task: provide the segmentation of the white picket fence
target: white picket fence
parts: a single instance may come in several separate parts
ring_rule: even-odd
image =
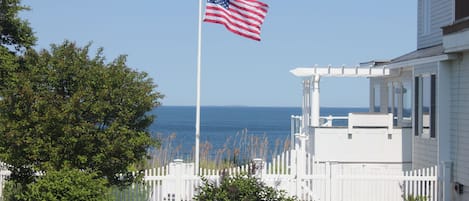
[[[202,183],[201,178],[203,177],[216,184],[220,182],[222,175],[234,175],[242,173],[253,173],[263,182],[277,189],[286,191],[288,195],[295,196],[300,200],[311,201],[401,201],[411,198],[424,197],[426,201],[438,201],[438,172],[436,166],[419,170],[403,171],[396,166],[388,167],[376,165],[346,164],[316,161],[314,157],[304,151],[292,150],[277,156],[270,163],[258,162],[239,167],[222,170],[215,170],[201,169],[198,177],[193,172],[193,164],[179,161],[164,167],[150,169],[145,171],[144,185],[132,187],[136,191],[147,192],[147,197],[141,200],[157,201],[190,201],[197,193],[197,189]],[[134,191],[127,191],[121,200],[140,200],[130,196]]]
[[[234,168],[219,170],[200,169],[199,175],[194,174],[194,163],[185,163],[178,161],[163,167],[149,169],[144,171],[144,179],[142,183],[132,185],[124,191],[118,190],[113,191],[113,197],[120,201],[129,200],[162,201],[188,201],[193,199],[202,183],[202,177],[218,185],[223,175],[234,175],[242,173],[253,173],[263,182],[277,189],[286,191],[288,195],[295,196],[300,200],[313,201],[403,201],[410,197],[424,197],[426,201],[438,201],[438,167],[433,167],[410,171],[403,171],[398,168],[386,168],[385,166],[356,164],[345,164],[316,161],[313,156],[301,150],[291,150],[274,157],[271,162],[267,163],[258,160],[253,163]],[[0,187],[4,180],[8,173],[7,171],[0,171]],[[2,194],[0,189],[0,201]]]

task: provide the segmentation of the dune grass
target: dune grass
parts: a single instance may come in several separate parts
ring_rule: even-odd
[[[216,169],[232,167],[248,163],[250,161],[255,158],[261,158],[266,161],[270,159],[269,156],[274,156],[290,149],[290,141],[289,136],[284,139],[277,139],[273,141],[274,145],[270,147],[268,138],[266,134],[258,135],[249,134],[247,129],[243,129],[242,131],[236,133],[236,135],[228,137],[221,148],[215,148],[211,142],[205,141],[200,143],[200,168]],[[177,134],[173,133],[163,138],[160,134],[161,146],[158,148],[150,151],[150,158],[148,161],[148,167],[158,167],[169,164],[171,162],[175,159],[182,159],[186,162],[193,162],[194,150],[194,146],[192,146],[191,153],[181,153],[183,144],[177,143]]]

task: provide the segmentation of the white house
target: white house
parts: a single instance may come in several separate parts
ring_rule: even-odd
[[[418,0],[418,31],[417,50],[387,61],[371,61],[355,67],[303,67],[294,69],[290,72],[303,79],[303,95],[302,116],[292,117],[292,132],[295,136],[295,148],[280,155],[267,162],[261,160],[244,166],[222,170],[194,169],[194,164],[177,161],[166,166],[144,170],[145,186],[132,185],[131,190],[149,192],[148,200],[192,200],[201,182],[201,176],[217,182],[225,173],[232,174],[255,171],[256,176],[269,185],[282,190],[303,200],[337,201],[342,200],[408,200],[409,197],[424,196],[425,200],[462,201],[469,201],[469,0]],[[320,81],[322,77],[364,77],[370,80],[370,92],[369,111],[365,113],[351,113],[344,117],[320,116]],[[348,126],[335,126],[334,121],[339,119],[348,120]],[[3,178],[10,173],[0,171],[0,188]]]
[[[447,178],[439,183],[442,200],[469,200],[469,127],[465,127],[469,122],[469,0],[418,0],[418,31],[417,50],[385,62],[370,62],[358,67],[351,68],[341,67],[320,67],[298,68],[291,71],[295,76],[303,78],[304,88],[303,113],[301,119],[303,127],[299,135],[309,139],[308,150],[314,154],[319,160],[352,163],[361,163],[402,164],[403,169],[411,168],[416,169],[439,165],[440,178]],[[325,76],[348,77],[368,77],[370,81],[370,113],[362,114],[348,114],[348,128],[335,128],[329,121],[335,117],[319,117],[319,94],[320,78]]]

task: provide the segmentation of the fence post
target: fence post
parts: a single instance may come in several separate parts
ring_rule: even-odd
[[[262,178],[262,175],[266,173],[265,170],[266,169],[265,164],[263,160],[264,159],[259,158],[255,158],[253,159],[254,169],[254,175],[258,177],[258,178]]]
[[[301,149],[297,150],[296,161],[297,165],[296,166],[297,170],[296,171],[296,188],[295,193],[298,198],[301,198],[301,184],[302,180],[304,177],[304,172],[305,168],[303,164],[303,163],[305,159],[305,152],[302,147]],[[302,141],[303,143],[303,140]]]
[[[291,165],[295,164],[295,171],[294,178],[296,178],[295,185],[295,192],[296,196],[300,198],[301,190],[301,184],[305,174],[306,168],[306,163],[305,165],[306,157],[306,141],[308,140],[308,136],[306,134],[302,133],[296,135],[298,143],[297,144],[295,148],[295,157],[293,157],[289,160],[293,160],[291,164]]]
[[[184,173],[183,164],[183,160],[179,159],[175,159],[172,163],[169,164],[169,174],[173,179],[173,181],[171,182],[174,187],[170,187],[171,185],[167,186],[168,190],[171,189],[172,192],[168,192],[171,196],[172,197],[167,199],[173,199],[179,200],[179,198],[181,194],[182,178],[181,177]],[[177,186],[179,188],[173,188]]]
[[[331,186],[332,182],[331,173],[331,166],[329,161],[328,160],[325,164],[325,181],[326,179],[325,185],[326,183],[325,190],[325,201],[331,201]]]
[[[163,192],[163,196],[168,195],[168,199],[173,200],[184,200],[187,195],[192,193],[187,193],[186,191],[190,190],[191,192],[195,189],[187,189],[189,188],[193,188],[188,186],[186,182],[188,178],[192,178],[194,175],[193,169],[195,164],[191,163],[184,163],[182,159],[175,159],[169,166],[168,178],[163,186],[164,188]]]

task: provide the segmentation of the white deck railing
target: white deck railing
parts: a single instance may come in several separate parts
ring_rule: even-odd
[[[334,127],[339,125],[333,123],[339,120],[347,120],[347,125],[341,125],[338,127],[355,126],[370,126],[368,127],[377,126],[392,126],[394,118],[392,114],[384,113],[368,113],[364,112],[362,113],[349,113],[348,116],[334,116],[330,115],[326,116],[320,116],[320,127]],[[302,123],[302,116],[292,115],[291,118],[291,127],[292,133],[298,133],[301,131]]]
[[[333,127],[335,125],[334,122],[336,120],[347,120],[350,118],[347,116],[334,116],[330,115],[328,116],[321,116],[320,119],[320,123],[321,127]]]

